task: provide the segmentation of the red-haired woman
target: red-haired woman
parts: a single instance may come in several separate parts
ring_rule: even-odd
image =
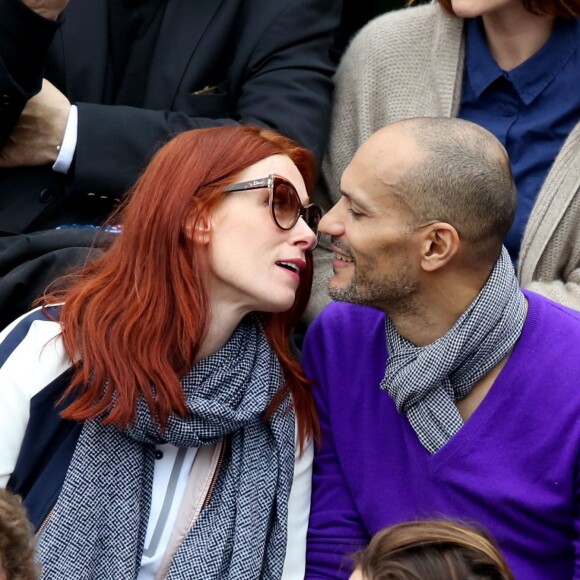
[[[146,579],[161,578],[248,579],[302,577],[310,490],[311,439],[317,435],[317,423],[308,383],[289,349],[289,333],[308,301],[312,276],[310,252],[316,244],[320,209],[307,203],[315,172],[311,154],[284,137],[254,128],[233,126],[185,132],[161,148],[136,184],[122,213],[123,231],[104,256],[84,270],[62,295],[63,306],[38,309],[15,322],[0,336],[0,483],[23,495],[31,518],[39,530],[39,554],[44,578]]]

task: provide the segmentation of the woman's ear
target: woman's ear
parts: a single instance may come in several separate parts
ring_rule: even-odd
[[[187,222],[186,229],[188,236],[192,239],[194,243],[201,245],[206,245],[210,242],[211,225],[211,221],[209,217],[199,217],[195,220],[192,219]]]
[[[437,222],[430,225],[423,234],[424,236],[421,242],[421,266],[426,271],[434,271],[440,268],[449,262],[458,252],[460,245],[459,235],[456,229],[451,225],[444,222]]]

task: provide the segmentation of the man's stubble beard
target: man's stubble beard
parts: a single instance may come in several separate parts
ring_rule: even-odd
[[[400,268],[394,267],[396,274],[370,275],[370,273],[377,271],[377,259],[368,259],[364,269],[355,267],[355,272],[353,278],[345,288],[329,286],[329,294],[332,300],[377,308],[386,312],[412,313],[416,311],[415,299],[419,288],[419,283],[410,276],[409,265],[401,260]]]

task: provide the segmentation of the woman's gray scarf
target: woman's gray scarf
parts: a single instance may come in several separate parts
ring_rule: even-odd
[[[42,579],[135,579],[139,570],[151,501],[155,444],[168,442],[179,447],[196,447],[212,444],[221,437],[229,436],[230,444],[211,499],[175,554],[167,578],[197,578],[221,580],[281,579],[286,547],[287,507],[294,469],[294,415],[288,398],[267,425],[260,418],[283,382],[280,365],[255,317],[251,316],[242,322],[225,346],[217,353],[199,362],[182,381],[189,413],[184,419],[173,415],[162,438],[143,401],[139,404],[135,423],[124,432],[93,419],[84,425],[61,492],[52,515],[40,538],[39,557],[43,567]]]
[[[454,401],[464,398],[476,383],[500,362],[511,350],[520,336],[525,319],[526,303],[517,281],[507,250],[503,247],[501,254],[487,282],[479,294],[450,330],[446,334],[427,346],[417,347],[399,334],[390,319],[386,317],[386,331],[389,354],[385,376],[381,384],[394,400],[399,411],[405,414],[423,446],[431,453],[435,453],[462,427],[463,422]]]

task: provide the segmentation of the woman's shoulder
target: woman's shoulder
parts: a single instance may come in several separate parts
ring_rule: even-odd
[[[457,39],[462,37],[463,20],[445,12],[436,3],[407,8],[385,14],[374,19],[359,31],[350,44],[339,66],[336,77],[338,100],[343,91],[367,94],[363,100],[369,102],[384,98],[393,90],[409,97],[408,90],[413,94],[429,75],[430,70],[441,58],[444,62],[457,60],[458,43]]]
[[[4,385],[9,383],[16,387],[20,385],[25,390],[27,395],[31,398],[45,386],[71,366],[71,362],[68,357],[61,339],[61,327],[58,321],[59,306],[45,308],[38,308],[27,313],[16,320],[0,333],[0,374]]]
[[[377,51],[376,57],[380,58],[383,52],[396,49],[402,43],[407,46],[412,46],[414,50],[429,49],[429,38],[438,24],[445,16],[439,6],[432,4],[405,8],[378,16],[365,25],[354,37],[345,56],[347,58],[354,53],[371,51]]]
[[[45,307],[40,306],[24,314],[17,318],[0,332],[0,344],[4,343],[6,338],[10,337],[26,335],[27,333],[37,322],[46,323],[50,325],[57,325],[53,328],[60,327],[59,321],[59,316],[61,305],[53,305]]]
[[[4,487],[13,473],[28,426],[35,401],[42,417],[51,413],[50,408],[40,403],[50,389],[46,388],[67,370],[71,364],[66,354],[60,335],[61,327],[57,320],[58,313],[54,310],[43,310],[39,308],[22,316],[7,327],[0,335],[0,440],[3,444],[0,448],[0,487]]]

